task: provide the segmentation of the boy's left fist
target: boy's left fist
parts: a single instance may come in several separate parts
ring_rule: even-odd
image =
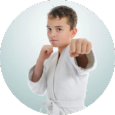
[[[90,52],[92,48],[92,46],[91,42],[90,42],[86,39],[81,38],[77,39],[72,39],[70,44],[70,48],[69,52],[71,57],[73,57],[82,56],[82,55],[90,53]]]

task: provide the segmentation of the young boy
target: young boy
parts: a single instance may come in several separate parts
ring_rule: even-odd
[[[75,11],[71,8],[66,6],[57,6],[52,9],[48,14],[47,27],[47,34],[49,41],[52,45],[44,45],[41,50],[40,54],[37,60],[36,65],[30,68],[28,78],[28,85],[32,92],[40,96],[44,95],[47,90],[47,101],[41,105],[45,105],[47,110],[48,114],[55,115],[59,115],[70,114],[76,112],[85,108],[84,102],[86,95],[87,87],[89,72],[93,70],[96,66],[96,61],[95,57],[94,52],[92,49],[92,44],[88,40],[80,38],[78,39],[73,39],[77,32],[76,23],[77,25],[77,15]],[[53,53],[53,47],[58,47],[58,51]],[[42,106],[40,110],[41,112],[42,110]]]

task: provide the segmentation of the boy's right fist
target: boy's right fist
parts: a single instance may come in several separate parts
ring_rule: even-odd
[[[41,50],[39,57],[40,59],[44,61],[48,58],[49,58],[49,57],[53,51],[53,46],[51,45],[44,45]]]

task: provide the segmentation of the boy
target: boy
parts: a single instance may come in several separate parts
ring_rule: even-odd
[[[41,96],[44,95],[46,90],[47,90],[47,101],[41,105],[45,105],[47,109],[48,114],[55,115],[59,115],[70,114],[76,112],[85,108],[84,101],[85,99],[88,80],[89,72],[95,68],[96,66],[96,61],[94,53],[91,42],[85,39],[73,39],[77,32],[76,23],[77,25],[77,15],[75,11],[71,8],[66,6],[57,6],[52,9],[48,14],[47,27],[47,35],[51,45],[44,45],[41,50],[40,54],[35,65],[30,69],[28,79],[28,84],[32,92],[36,94]],[[53,53],[53,47],[58,47],[58,51]],[[42,106],[40,110],[41,112],[42,110]]]

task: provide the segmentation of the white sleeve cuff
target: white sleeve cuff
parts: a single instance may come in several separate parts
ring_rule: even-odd
[[[37,82],[33,82],[32,79],[33,72],[35,67],[35,65],[30,68],[27,80],[28,81],[28,85],[32,92],[40,96],[43,96],[44,95],[46,91],[46,86],[47,88],[46,83],[46,75],[44,69],[46,68],[43,68],[43,72],[41,77]],[[39,71],[39,70],[38,69],[38,71]]]

